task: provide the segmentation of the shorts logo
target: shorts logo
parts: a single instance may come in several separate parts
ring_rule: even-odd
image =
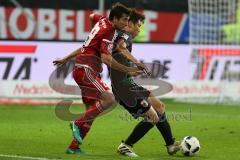
[[[147,101],[146,100],[142,100],[141,103],[142,106],[144,107],[148,107],[149,105]]]

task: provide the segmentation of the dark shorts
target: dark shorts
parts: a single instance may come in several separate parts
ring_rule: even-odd
[[[135,85],[131,85],[133,86],[124,86],[117,88],[113,89],[113,92],[115,96],[115,98],[119,103],[121,105],[135,118],[136,118],[142,115],[150,109],[150,106],[147,100],[150,94],[150,91],[141,86]]]

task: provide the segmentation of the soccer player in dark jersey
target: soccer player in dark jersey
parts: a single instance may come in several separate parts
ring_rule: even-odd
[[[137,75],[143,73],[137,67],[133,67],[125,66],[115,61],[111,56],[113,47],[114,47],[114,42],[118,35],[117,29],[122,29],[127,26],[130,12],[128,8],[118,3],[113,6],[109,14],[109,18],[101,17],[97,23],[95,24],[83,46],[70,54],[61,60],[57,60],[53,62],[56,65],[61,65],[72,57],[76,57],[76,62],[75,66],[73,70],[73,77],[76,82],[80,88],[82,93],[83,100],[86,99],[91,101],[86,112],[78,119],[71,123],[71,126],[74,138],[67,150],[67,153],[78,154],[82,153],[81,149],[79,148],[79,144],[82,144],[82,140],[90,128],[94,119],[101,113],[112,106],[115,102],[115,98],[108,87],[101,79],[99,74],[102,70],[102,63],[104,63],[110,67],[130,75]]]
[[[166,118],[165,112],[165,108],[164,104],[149,91],[141,86],[135,83],[132,77],[122,72],[120,72],[112,68],[109,68],[112,87],[113,92],[118,102],[135,118],[140,116],[147,118],[137,124],[130,135],[126,140],[122,142],[118,148],[118,153],[131,157],[137,157],[138,155],[134,152],[132,148],[134,144],[140,140],[150,129],[156,126],[162,135],[166,143],[167,151],[170,155],[174,154],[180,149],[179,142],[175,142],[175,140],[172,135],[171,128]],[[132,39],[139,33],[141,25],[144,22],[145,16],[135,10],[131,10],[130,17],[128,25],[125,29],[126,32],[123,32],[121,36],[118,37],[117,44],[117,50],[113,52],[113,56],[116,61],[124,65],[128,66],[132,66],[132,62],[136,64],[140,68],[146,69],[144,65],[139,65],[140,63],[131,55],[132,45]]]

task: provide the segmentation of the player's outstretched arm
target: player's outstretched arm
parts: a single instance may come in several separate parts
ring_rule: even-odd
[[[116,48],[118,52],[124,56],[129,60],[133,62],[135,64],[140,63],[128,50],[126,47],[126,42],[125,44],[124,40],[122,40],[118,41],[118,43],[117,48]]]
[[[126,47],[126,42],[125,44],[124,40],[120,40],[118,43],[117,48],[116,48],[120,54],[121,54],[127,58],[127,59],[131,61],[135,64],[136,64],[137,67],[145,72],[147,75],[151,75],[151,74],[147,67],[136,59],[129,51]]]
[[[127,73],[127,74],[132,76],[136,76],[143,73],[144,72],[135,67],[128,67],[119,63],[111,56],[107,54],[102,53],[101,56],[101,58],[102,62],[109,66],[109,67],[122,72]]]
[[[72,58],[75,57],[76,57],[76,55],[80,52],[80,48],[72,52],[68,55],[61,59],[58,59],[53,61],[53,64],[57,66],[62,66],[63,65]]]

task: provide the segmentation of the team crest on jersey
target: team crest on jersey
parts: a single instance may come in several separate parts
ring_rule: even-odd
[[[126,41],[129,37],[130,36],[124,33],[122,37],[123,37]]]
[[[113,48],[113,44],[111,43],[109,44],[108,45],[107,49],[109,53],[112,53]]]

